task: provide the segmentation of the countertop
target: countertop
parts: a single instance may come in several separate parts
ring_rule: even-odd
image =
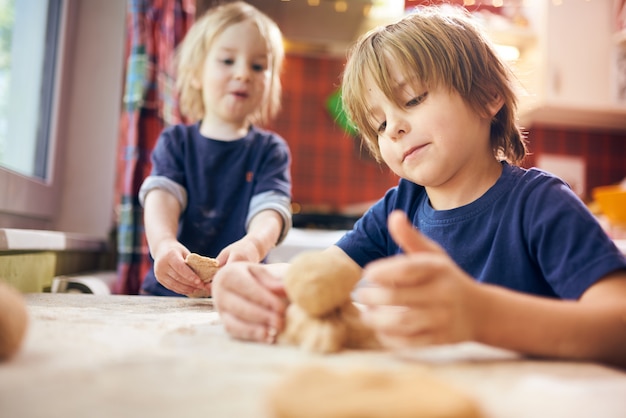
[[[379,351],[346,351],[331,355],[316,355],[288,346],[277,346],[237,341],[227,335],[209,299],[166,298],[162,297],[41,293],[25,295],[29,312],[30,322],[24,345],[12,360],[0,364],[0,416],[37,418],[112,417],[268,417],[265,405],[267,390],[293,368],[314,364],[340,369],[375,367],[392,370],[411,366],[426,368],[436,376],[456,386],[476,399],[487,417],[604,417],[626,417],[626,372],[592,363],[575,363],[526,359],[514,353],[473,344],[467,344],[401,352]]]

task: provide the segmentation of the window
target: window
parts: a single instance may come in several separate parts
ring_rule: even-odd
[[[24,175],[45,180],[48,176],[48,154],[50,139],[51,113],[54,89],[55,69],[60,13],[60,1],[32,0],[0,0],[0,166]]]
[[[58,206],[58,182],[55,178],[54,158],[58,133],[59,93],[62,89],[60,76],[65,52],[64,43],[68,35],[68,8],[66,0],[0,0],[0,227],[50,229]]]

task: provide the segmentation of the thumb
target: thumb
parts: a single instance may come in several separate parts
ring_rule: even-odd
[[[400,247],[405,253],[430,252],[440,252],[442,251],[439,245],[426,237],[417,230],[416,230],[403,212],[399,210],[395,210],[388,216],[388,228],[392,238]]]

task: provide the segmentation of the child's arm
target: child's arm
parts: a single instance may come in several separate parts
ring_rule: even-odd
[[[183,260],[190,251],[178,241],[176,236],[181,208],[179,201],[167,191],[159,189],[153,189],[145,196],[144,207],[144,223],[147,240],[151,254],[154,259],[154,270],[156,278],[163,286],[177,293],[188,295],[193,294],[202,289],[210,290]]]
[[[477,295],[474,311],[477,317],[475,334],[478,339],[488,344],[512,349],[532,355],[554,357],[567,359],[599,361],[626,368],[626,272],[622,271],[609,275],[588,289],[578,301],[559,301],[523,295],[492,286],[482,286]]]
[[[270,250],[275,247],[283,230],[284,219],[279,213],[272,209],[267,209],[259,212],[252,218],[248,225],[247,233],[243,238],[224,248],[216,258],[222,266],[233,261],[242,261],[259,262],[266,257]]]
[[[603,279],[588,289],[578,301],[563,301],[528,295],[491,285],[479,284],[459,268],[443,250],[414,230],[406,218],[395,213],[390,216],[389,227],[394,240],[404,249],[406,255],[392,257],[372,263],[366,268],[364,277],[371,285],[360,289],[357,294],[359,301],[369,306],[365,318],[376,330],[382,342],[389,347],[400,347],[475,341],[531,355],[576,360],[598,361],[626,368],[626,271],[617,272]]]

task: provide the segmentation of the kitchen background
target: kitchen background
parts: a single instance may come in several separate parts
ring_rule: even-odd
[[[605,0],[465,1],[466,7],[494,25],[494,41],[502,40],[519,48],[520,56],[513,65],[521,69],[517,76],[536,90],[534,96],[543,101],[540,105],[523,103],[521,108],[535,106],[522,120],[527,131],[531,153],[524,166],[540,165],[565,177],[582,198],[589,202],[594,186],[617,183],[626,177],[626,97],[618,97],[618,56],[626,50],[625,42],[616,35],[621,27],[619,7],[623,2]],[[362,204],[378,198],[398,180],[386,167],[381,167],[361,151],[358,140],[349,136],[339,127],[329,109],[328,100],[337,91],[343,66],[346,46],[353,36],[385,19],[392,20],[404,11],[422,4],[443,2],[411,0],[388,1],[386,10],[378,10],[379,21],[359,19],[361,1],[298,0],[284,1],[250,0],[279,23],[289,43],[283,78],[284,88],[283,111],[271,127],[286,138],[293,152],[294,209],[306,212],[354,213],[366,206]],[[337,3],[345,3],[349,10],[337,12]],[[545,92],[537,90],[558,90],[549,84],[559,82],[558,91]],[[212,2],[199,2],[199,12]],[[537,74],[528,79],[529,65]],[[451,0],[447,3],[464,4],[463,0]],[[538,80],[542,77],[552,77],[558,80]]]

